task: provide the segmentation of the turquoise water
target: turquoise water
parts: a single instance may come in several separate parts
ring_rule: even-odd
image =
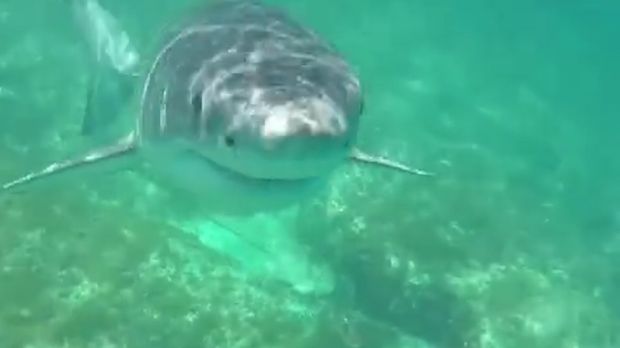
[[[620,253],[620,199],[617,122],[619,110],[620,50],[618,45],[620,8],[611,1],[517,2],[467,1],[295,1],[272,0],[336,45],[360,74],[366,93],[365,113],[360,132],[359,146],[437,173],[435,178],[411,178],[393,173],[346,165],[334,180],[329,191],[291,216],[277,216],[262,222],[229,221],[239,233],[234,235],[210,221],[196,204],[131,174],[86,177],[69,184],[5,199],[0,210],[0,347],[362,347],[366,348],[441,347],[620,347],[620,274],[616,269]],[[0,182],[77,150],[88,71],[83,44],[63,1],[0,1]],[[101,1],[127,29],[141,50],[147,51],[165,23],[196,1],[159,1],[155,12],[152,1]]]

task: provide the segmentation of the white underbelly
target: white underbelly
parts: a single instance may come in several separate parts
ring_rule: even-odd
[[[191,195],[207,208],[219,213],[232,214],[250,214],[271,211],[286,208],[305,200],[321,189],[325,180],[321,179],[311,180],[265,180],[248,178],[219,167],[193,153],[186,151],[167,152],[163,151],[147,151],[145,157],[149,173],[167,185]]]

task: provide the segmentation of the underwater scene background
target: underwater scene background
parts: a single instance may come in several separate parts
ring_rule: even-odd
[[[289,216],[239,223],[234,234],[210,220],[199,204],[131,173],[107,173],[79,178],[65,184],[0,200],[0,347],[17,347],[327,347],[336,348],[525,347],[620,347],[620,161],[617,154],[620,77],[620,5],[612,1],[554,1],[270,0],[335,45],[360,74],[366,98],[358,145],[366,149],[436,173],[435,177],[411,177],[380,169],[346,165],[337,173],[327,191]],[[0,183],[77,151],[88,76],[87,52],[64,1],[0,0]],[[101,1],[129,32],[139,49],[148,53],[164,26],[198,0]]]

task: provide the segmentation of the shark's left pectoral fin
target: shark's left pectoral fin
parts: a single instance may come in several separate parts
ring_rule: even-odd
[[[427,171],[415,168],[410,167],[406,165],[383,157],[375,156],[365,153],[355,147],[351,152],[349,156],[350,160],[359,163],[372,165],[381,167],[402,172],[413,175],[424,176],[434,176],[435,174]]]
[[[46,183],[49,185],[59,180],[53,180],[71,177],[76,174],[83,174],[86,172],[102,172],[103,166],[110,164],[114,170],[131,162],[137,150],[136,137],[132,134],[111,145],[92,150],[78,157],[53,163],[41,170],[30,173],[10,182],[0,185],[0,196],[13,192],[28,188],[38,183]]]

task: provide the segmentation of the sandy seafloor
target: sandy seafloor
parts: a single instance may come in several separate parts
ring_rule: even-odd
[[[366,93],[366,110],[358,139],[361,147],[438,173],[435,178],[409,178],[399,174],[352,166],[343,166],[326,193],[299,210],[299,216],[284,229],[276,219],[242,228],[233,236],[209,222],[199,205],[133,174],[80,177],[57,187],[37,190],[2,200],[0,211],[0,348],[51,347],[370,348],[470,347],[491,348],[608,348],[620,346],[620,199],[618,147],[619,83],[619,7],[612,1],[428,1],[278,0],[278,4],[335,44],[360,74]],[[0,0],[0,182],[76,151],[88,74],[86,53],[63,1]],[[155,1],[101,0],[123,23],[141,51],[154,44],[162,25],[192,1],[157,0],[157,11],[153,11]]]

